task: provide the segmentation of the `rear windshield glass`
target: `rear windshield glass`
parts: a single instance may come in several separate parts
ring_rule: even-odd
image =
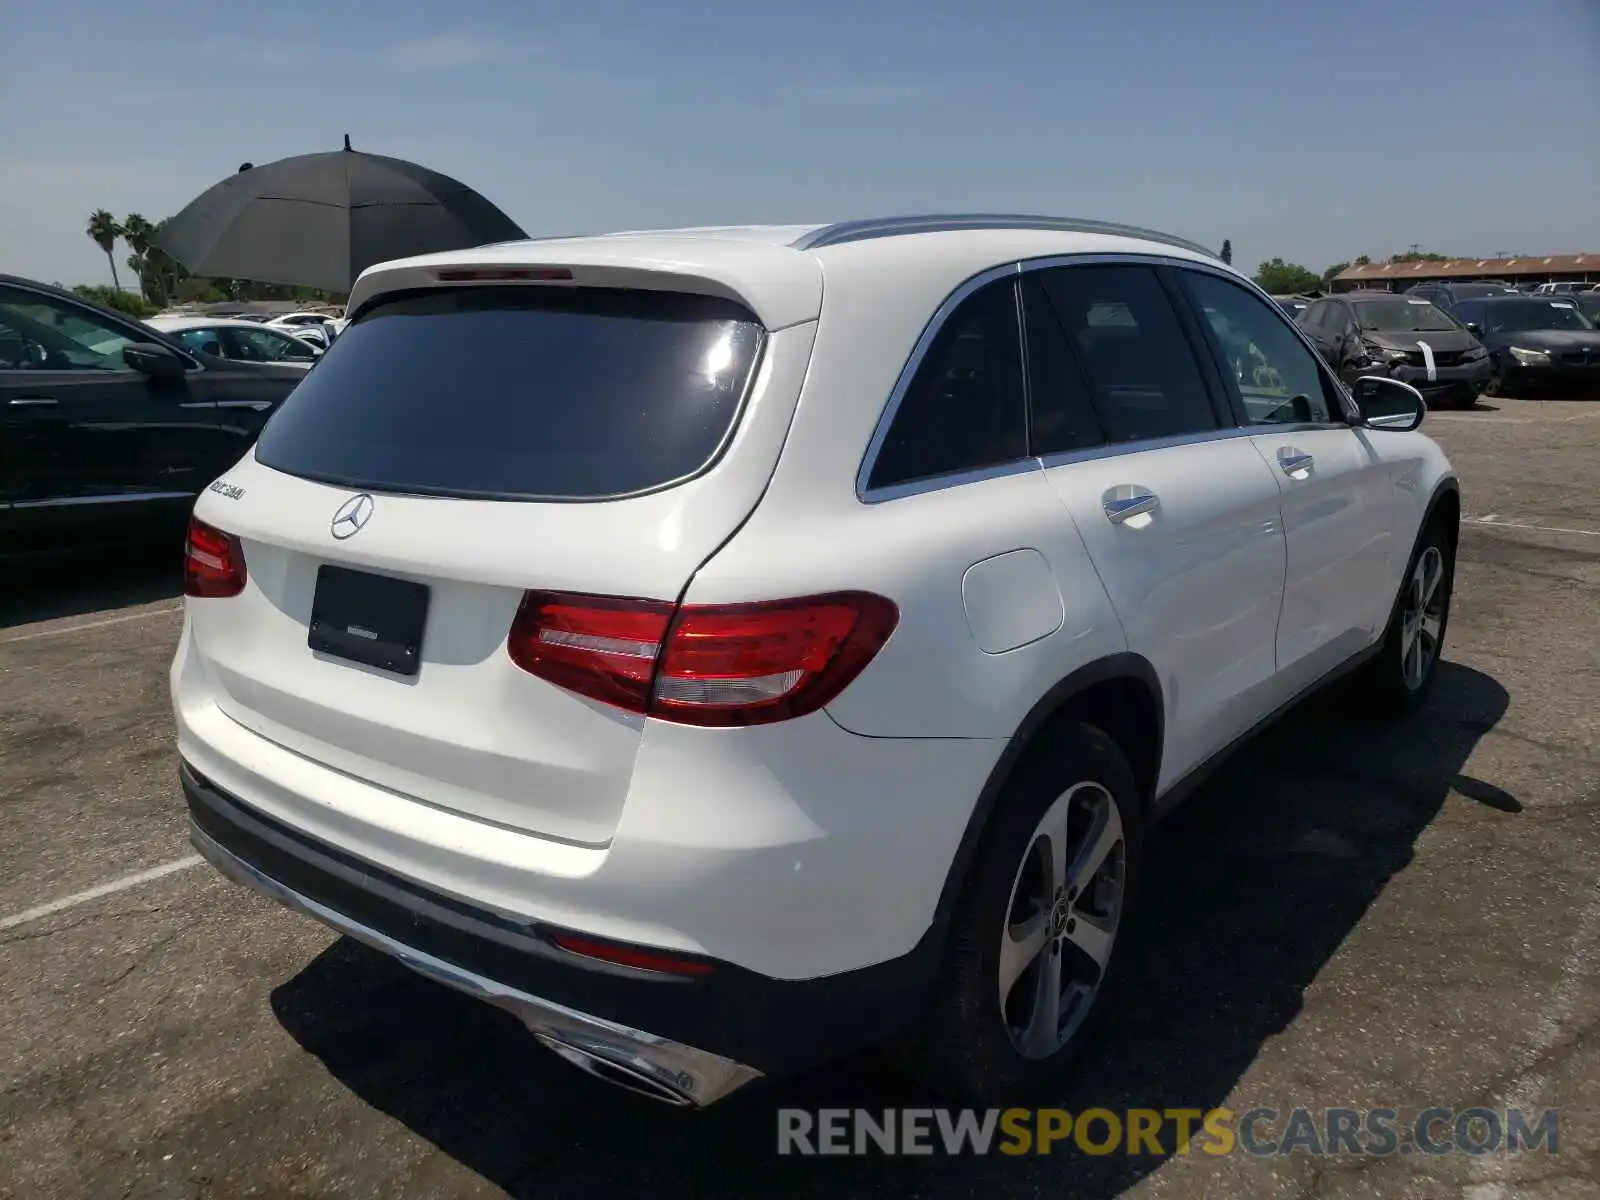
[[[1391,300],[1356,302],[1354,306],[1362,329],[1371,331],[1404,332],[1447,331],[1458,328],[1457,323],[1430,302],[1414,298],[1398,298]]]
[[[349,326],[265,426],[255,456],[269,467],[310,479],[375,490],[500,499],[600,499],[660,488],[706,468],[733,429],[760,352],[763,331],[749,311],[723,299],[669,293],[521,287],[414,292],[377,305]]]

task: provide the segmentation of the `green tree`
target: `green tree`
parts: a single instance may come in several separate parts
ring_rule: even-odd
[[[1351,264],[1347,262],[1341,262],[1328,267],[1324,271],[1321,277],[1324,287],[1330,285],[1335,278],[1349,268]]]
[[[1321,286],[1322,278],[1301,264],[1286,263],[1280,257],[1261,264],[1254,278],[1259,287],[1273,295],[1284,295],[1316,290]]]
[[[136,213],[127,215],[121,225],[122,235],[136,255],[144,256],[149,250],[156,228],[142,215]]]
[[[1388,261],[1392,264],[1411,262],[1437,262],[1452,261],[1452,256],[1417,250],[1391,255]]]
[[[1371,265],[1371,261],[1370,256],[1363,254],[1355,258],[1352,265],[1361,266]]]
[[[105,209],[99,209],[92,213],[87,226],[87,234],[107,256],[113,278],[113,286],[120,290],[120,283],[113,254],[116,240],[123,232],[113,215]]]
[[[78,285],[72,288],[73,292],[90,300],[139,318],[144,318],[155,314],[157,309],[140,298],[122,290],[104,285]]]
[[[123,236],[134,253],[128,260],[128,264],[140,281],[141,291],[146,301],[159,307],[166,307],[179,283],[187,274],[182,267],[154,244],[160,228],[166,224],[165,220],[154,226],[140,214],[130,214],[122,223]]]
[[[1222,245],[1220,253],[1220,257],[1223,262],[1231,265],[1233,258],[1233,252],[1230,239],[1225,239]]]

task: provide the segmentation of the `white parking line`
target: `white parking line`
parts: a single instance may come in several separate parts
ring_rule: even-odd
[[[153,881],[200,864],[204,861],[199,855],[192,855],[135,873],[0,919],[0,931],[30,923],[85,903]]]
[[[1534,524],[1514,522],[1501,519],[1495,514],[1490,514],[1483,517],[1471,517],[1463,518],[1464,523],[1488,527],[1511,528],[1554,533],[1575,534],[1585,536],[1600,537],[1600,531],[1560,527],[1550,527]]]
[[[31,641],[49,637],[63,635],[181,611],[183,606],[179,604],[81,623],[63,627],[55,627],[40,631],[0,639],[0,646]]]
[[[1584,999],[1593,995],[1593,979],[1600,950],[1600,899],[1595,900],[1581,913],[1554,987],[1543,991],[1539,1003],[1528,1010],[1526,1023],[1520,1028],[1520,1044],[1516,1054],[1515,1075],[1497,1096],[1503,1107],[1533,1109],[1550,1094],[1550,1075],[1536,1068],[1584,1016],[1581,1010]],[[1509,1160],[1504,1154],[1474,1157],[1470,1161],[1471,1175],[1479,1181],[1464,1191],[1465,1200],[1502,1200],[1509,1195]]]

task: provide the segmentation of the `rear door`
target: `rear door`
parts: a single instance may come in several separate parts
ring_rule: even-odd
[[[1314,303],[1299,323],[1306,335],[1317,347],[1327,362],[1333,363],[1337,354],[1333,331],[1339,307],[1335,302],[1325,300]]]
[[[1284,602],[1276,638],[1280,700],[1287,700],[1376,638],[1386,620],[1396,583],[1391,577],[1393,502],[1389,471],[1360,433],[1344,419],[1345,397],[1300,338],[1270,305],[1240,283],[1209,272],[1182,268],[1176,272],[1208,338],[1238,420],[1256,431],[1251,439],[1278,479],[1288,552]]]
[[[57,549],[67,539],[110,536],[154,516],[180,513],[206,481],[217,438],[210,402],[184,380],[156,381],[126,366],[120,350],[132,341],[152,340],[149,332],[51,294],[8,285],[0,287],[0,340],[23,351],[0,368],[0,436],[8,445],[5,460],[11,498],[11,534],[16,550]]]
[[[235,722],[304,757],[438,807],[577,844],[605,844],[620,817],[645,719],[537,678],[513,664],[507,634],[526,591],[677,601],[695,570],[742,524],[769,480],[810,353],[813,323],[767,333],[743,307],[707,296],[530,286],[441,289],[380,302],[352,324],[267,425],[255,450],[199,500],[199,517],[241,538],[249,582],[239,597],[189,602],[192,642],[214,703]],[[362,640],[414,653],[409,663],[354,649]],[[643,648],[617,642],[619,662]]]
[[[1275,667],[1274,641],[1283,593],[1286,549],[1279,511],[1279,483],[1246,436],[1240,436],[1181,312],[1154,265],[1128,264],[1051,267],[1025,275],[1035,434],[1048,479],[1074,520],[1125,631],[1129,649],[1151,661],[1162,683],[1166,707],[1167,750],[1162,763],[1163,788],[1250,728],[1270,707]]]

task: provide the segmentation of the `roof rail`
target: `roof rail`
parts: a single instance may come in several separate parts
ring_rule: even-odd
[[[807,233],[791,244],[794,249],[807,250],[857,241],[916,233],[979,230],[1024,229],[1099,234],[1144,239],[1182,248],[1212,258],[1218,257],[1217,252],[1193,242],[1153,230],[1097,220],[1016,214],[952,214],[948,215],[913,215],[842,222],[820,227]]]

